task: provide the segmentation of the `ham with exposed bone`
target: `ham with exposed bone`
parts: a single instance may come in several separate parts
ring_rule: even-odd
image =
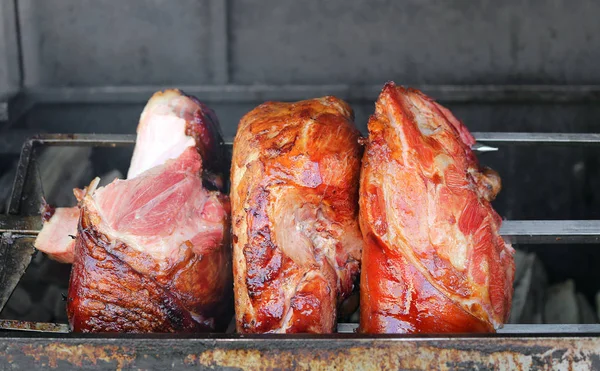
[[[73,263],[70,281],[67,308],[69,322],[73,330],[79,332],[191,332],[224,330],[233,314],[231,259],[231,248],[229,240],[229,199],[224,193],[224,180],[228,175],[222,163],[225,153],[216,115],[205,105],[177,90],[168,90],[155,94],[149,101],[140,118],[137,140],[127,180],[116,180],[104,187],[97,187],[98,177],[84,190],[74,190],[80,205],[74,208],[60,208],[46,214],[44,226],[36,242],[37,248],[50,254],[54,259]]]

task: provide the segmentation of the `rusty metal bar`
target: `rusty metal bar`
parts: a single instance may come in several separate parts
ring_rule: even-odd
[[[503,327],[497,330],[497,334],[521,334],[525,335],[540,334],[558,334],[562,333],[567,334],[600,334],[600,324],[505,324]],[[337,328],[337,333],[355,333],[358,328],[358,323],[338,323]]]
[[[68,324],[55,323],[33,322],[5,319],[0,319],[0,330],[27,331],[37,332],[52,333],[69,333],[70,331]]]
[[[41,219],[39,215],[30,216],[26,216],[4,215],[0,214],[0,234],[5,233],[11,233],[21,235],[37,235],[41,229],[42,223]]]
[[[600,337],[596,334],[561,336],[552,335],[532,336],[489,335],[485,336],[413,336],[391,335],[370,336],[347,334],[313,336],[305,335],[220,336],[216,335],[195,336],[153,335],[89,335],[85,336],[59,335],[44,336],[30,333],[0,333],[0,368],[7,369],[17,364],[24,369],[41,367],[67,369],[93,368],[98,369],[213,369],[217,368],[252,369],[399,369],[442,370],[555,369],[597,369],[600,364]]]

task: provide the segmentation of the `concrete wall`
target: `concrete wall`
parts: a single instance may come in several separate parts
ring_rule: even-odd
[[[19,88],[20,81],[19,60],[17,42],[16,22],[14,2],[11,0],[0,0],[0,97],[5,96],[7,93],[12,92]]]
[[[379,83],[392,79],[405,84],[487,84],[527,83],[556,84],[600,83],[600,21],[600,2],[593,0],[533,0],[479,1],[405,0],[399,1],[333,0],[329,1],[229,0],[131,0],[120,2],[89,0],[17,0],[21,27],[26,86],[72,86],[170,84],[256,83],[285,84]]]

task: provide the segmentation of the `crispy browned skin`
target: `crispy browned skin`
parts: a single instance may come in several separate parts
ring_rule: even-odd
[[[335,330],[337,305],[349,295],[358,272],[362,241],[357,221],[357,195],[361,150],[358,131],[353,126],[351,109],[346,103],[333,96],[291,103],[266,102],[242,117],[234,143],[231,192],[234,252],[234,284],[237,330],[243,333],[277,332],[292,333],[299,332],[328,333]]]
[[[369,138],[363,161],[360,190],[360,226],[365,239],[361,277],[361,331],[369,333],[397,333],[484,332],[493,331],[508,318],[512,294],[512,282],[514,275],[513,249],[499,234],[501,219],[490,203],[500,189],[500,177],[491,169],[481,169],[469,146],[476,143],[468,131],[449,111],[418,91],[387,83],[376,104],[376,111],[369,121]]]
[[[81,213],[75,249],[75,259],[70,279],[67,312],[72,329],[76,332],[204,332],[224,329],[228,325],[231,303],[227,295],[214,295],[230,289],[227,279],[231,256],[220,250],[201,256],[193,253],[191,247],[184,252],[181,259],[168,267],[159,267],[156,261],[151,257],[120,242],[109,248],[111,241],[95,227],[94,215],[90,215],[84,208]]]

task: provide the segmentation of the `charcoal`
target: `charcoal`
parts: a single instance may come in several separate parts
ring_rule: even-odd
[[[14,179],[16,175],[17,164],[15,162],[8,171],[3,172],[0,176],[0,213],[4,213],[7,211],[8,205],[12,191]]]
[[[71,266],[67,264],[57,262],[53,260],[46,256],[44,256],[44,260],[39,267],[38,272],[39,282],[43,282],[49,284],[54,284],[60,286],[67,285],[70,276]]]
[[[55,319],[66,317],[66,303],[63,296],[67,294],[67,290],[60,287],[56,285],[50,285],[47,289],[45,293],[41,303],[43,307],[51,313]]]
[[[38,304],[33,305],[32,309],[26,314],[18,318],[23,321],[42,322],[48,322],[52,321],[53,317],[52,313],[38,303]]]
[[[360,311],[358,310],[352,314],[349,320],[350,323],[359,323],[360,321]]]
[[[579,323],[586,324],[590,324],[598,322],[595,311],[592,306],[588,301],[583,294],[578,292],[576,295],[576,298],[579,309],[579,319],[580,317]]]
[[[544,299],[547,282],[547,277],[545,269],[540,261],[534,253],[527,253],[520,250],[516,250],[515,257],[515,263],[516,267],[513,300],[511,310],[511,315],[508,323],[514,324],[521,323],[527,323],[529,324],[542,322],[542,313],[544,309]]]
[[[576,298],[575,285],[573,280],[569,280],[552,286],[546,291],[547,298],[544,310],[544,317],[545,323],[554,324],[576,324],[580,322],[579,306]]]
[[[596,304],[596,308],[597,318],[600,319],[600,291],[598,292],[597,293],[595,298]]]
[[[0,313],[0,319],[19,319],[20,317],[19,315],[6,306],[5,306],[3,310]]]
[[[48,202],[56,206],[71,206],[75,204],[75,199],[72,192],[73,188],[81,187],[88,184],[93,179],[93,167],[90,158],[92,147],[49,147],[38,156],[38,166],[43,187],[44,194]]]
[[[29,293],[21,286],[17,286],[13,292],[9,300],[6,305],[9,309],[18,315],[23,315],[30,311],[32,305],[32,301]]]

